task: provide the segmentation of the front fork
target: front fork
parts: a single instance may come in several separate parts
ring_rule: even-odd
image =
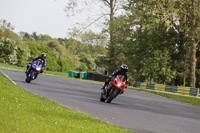
[[[106,86],[104,91],[103,92],[105,98],[107,98],[109,94],[112,87],[111,83],[110,85],[109,83],[108,86]]]

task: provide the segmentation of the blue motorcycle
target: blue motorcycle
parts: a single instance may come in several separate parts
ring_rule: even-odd
[[[42,60],[36,60],[38,61],[34,61],[28,69],[27,73],[26,74],[26,80],[24,80],[28,83],[32,82],[31,81],[31,80],[35,80],[40,72],[41,72],[42,68]]]

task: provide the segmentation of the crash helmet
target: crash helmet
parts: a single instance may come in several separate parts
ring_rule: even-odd
[[[41,56],[43,59],[46,59],[47,56],[46,53],[42,53]]]
[[[128,66],[126,64],[122,64],[121,67],[121,71],[123,72],[127,72],[128,70]]]

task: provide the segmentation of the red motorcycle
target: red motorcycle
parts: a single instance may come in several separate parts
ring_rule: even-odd
[[[104,90],[101,92],[100,101],[109,103],[120,94],[121,94],[126,86],[126,82],[128,81],[125,80],[125,76],[123,75],[117,75],[114,79],[109,82],[108,86],[106,86]]]

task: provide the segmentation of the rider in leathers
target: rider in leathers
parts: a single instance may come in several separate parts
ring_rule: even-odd
[[[111,74],[113,75],[110,75],[108,79],[105,80],[105,83],[102,88],[104,90],[107,85],[108,85],[110,81],[114,79],[117,75],[124,75],[125,77],[126,82],[127,80],[126,85],[125,89],[126,88],[127,88],[129,77],[127,71],[128,73],[128,66],[124,64],[122,65],[121,66],[121,70],[116,70]],[[121,95],[123,92],[122,90]]]
[[[27,73],[25,74],[29,73],[29,69],[30,70],[29,68],[31,67],[32,62],[37,61],[35,60],[41,59],[42,61],[42,68],[40,73],[43,73],[43,71],[46,65],[46,59],[47,55],[44,53],[43,53],[39,56],[37,56],[31,60],[27,66],[27,69],[25,73]]]

